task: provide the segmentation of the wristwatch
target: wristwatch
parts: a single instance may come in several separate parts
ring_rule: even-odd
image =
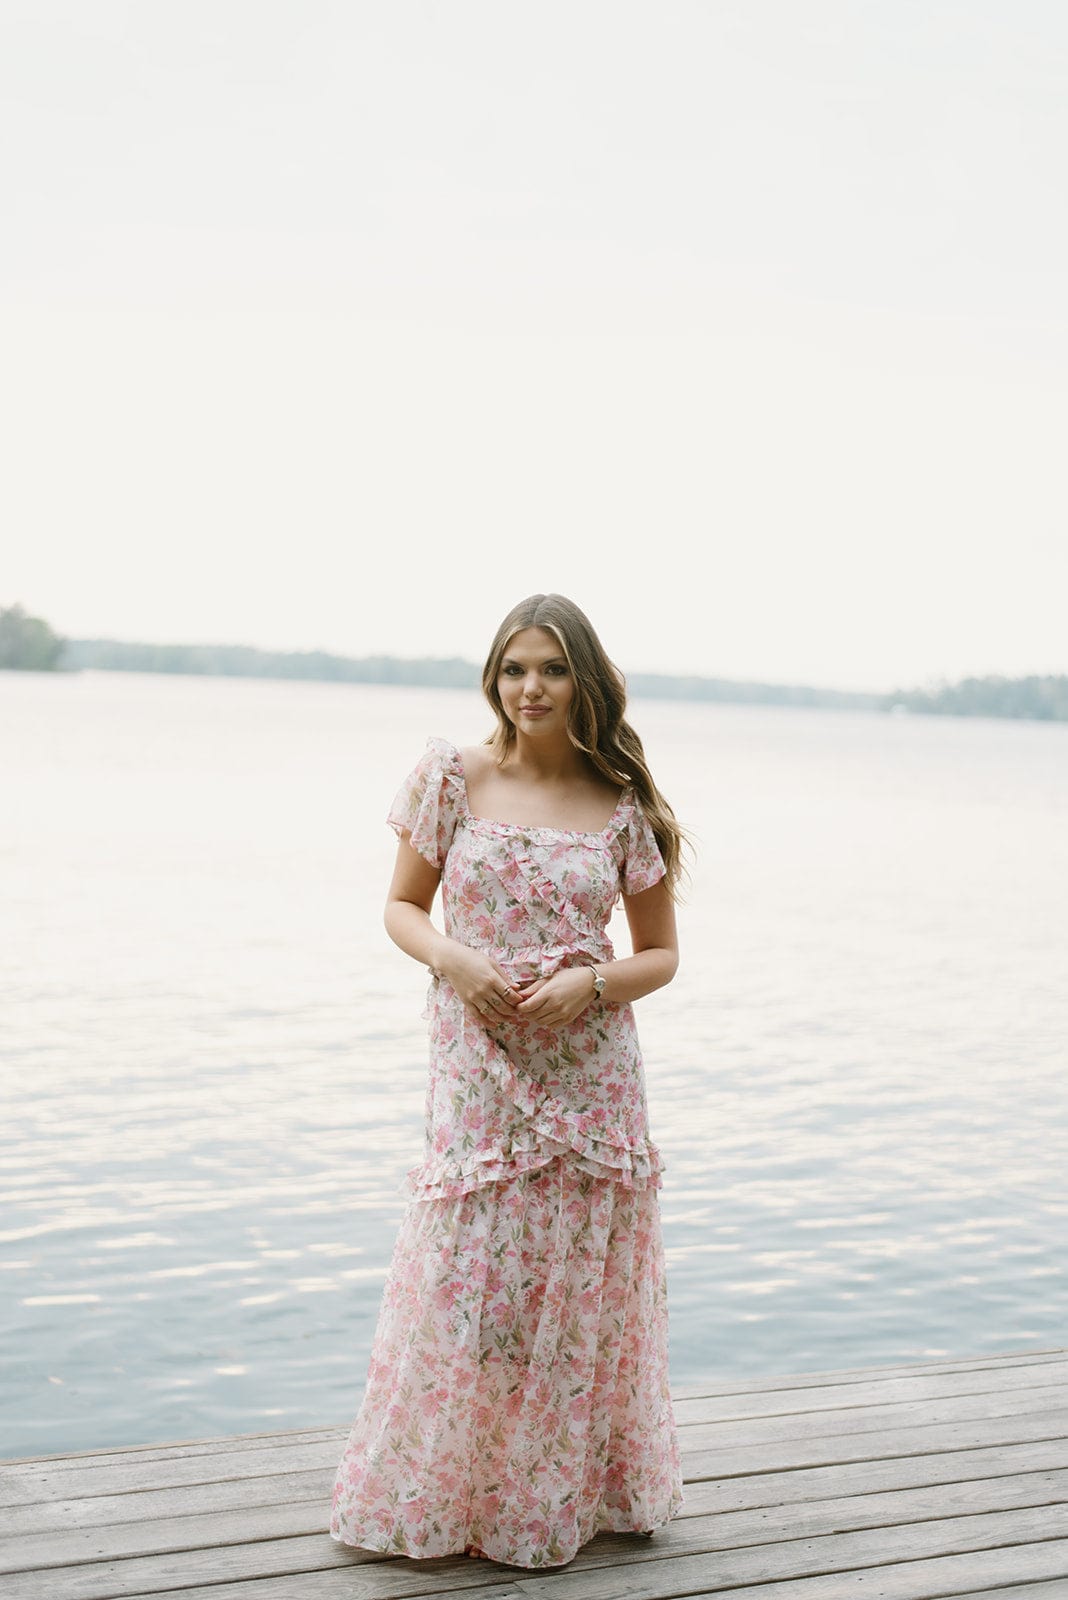
[[[590,965],[587,970],[590,970],[594,978],[594,992],[595,998],[600,999],[603,994],[606,982],[605,978],[598,973],[595,967]]]

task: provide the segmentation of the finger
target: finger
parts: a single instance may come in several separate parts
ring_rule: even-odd
[[[498,986],[502,991],[506,991],[511,987],[509,978],[496,962],[490,961],[496,980],[499,980]]]

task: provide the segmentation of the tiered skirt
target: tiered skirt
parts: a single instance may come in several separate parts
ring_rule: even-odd
[[[329,1532],[337,1542],[412,1557],[438,1557],[476,1547],[500,1562],[526,1568],[563,1565],[599,1530],[645,1533],[671,1519],[681,1504],[679,1456],[668,1382],[666,1287],[656,1184],[633,1185],[591,1172],[569,1151],[537,1166],[450,1196],[415,1199],[402,1222],[384,1292],[364,1397],[336,1474]]]

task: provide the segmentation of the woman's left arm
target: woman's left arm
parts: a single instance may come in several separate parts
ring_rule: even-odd
[[[672,981],[678,966],[678,946],[674,903],[664,880],[634,895],[623,897],[634,954],[621,960],[592,963],[605,982],[602,998],[605,1002],[621,1004],[641,998]],[[569,967],[518,992],[529,995],[516,1008],[516,1016],[527,1015],[546,1026],[564,1025],[575,1019],[594,997],[593,974],[585,967]]]

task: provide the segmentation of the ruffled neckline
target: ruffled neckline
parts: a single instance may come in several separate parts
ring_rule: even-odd
[[[438,737],[432,737],[427,740],[428,747],[441,757],[444,771],[456,788],[462,812],[466,820],[481,827],[527,836],[542,835],[568,838],[602,840],[613,838],[623,826],[628,809],[634,805],[632,785],[625,785],[610,817],[602,829],[596,830],[580,830],[538,825],[528,825],[481,817],[472,812],[468,798],[466,776],[460,749],[449,741]]]

